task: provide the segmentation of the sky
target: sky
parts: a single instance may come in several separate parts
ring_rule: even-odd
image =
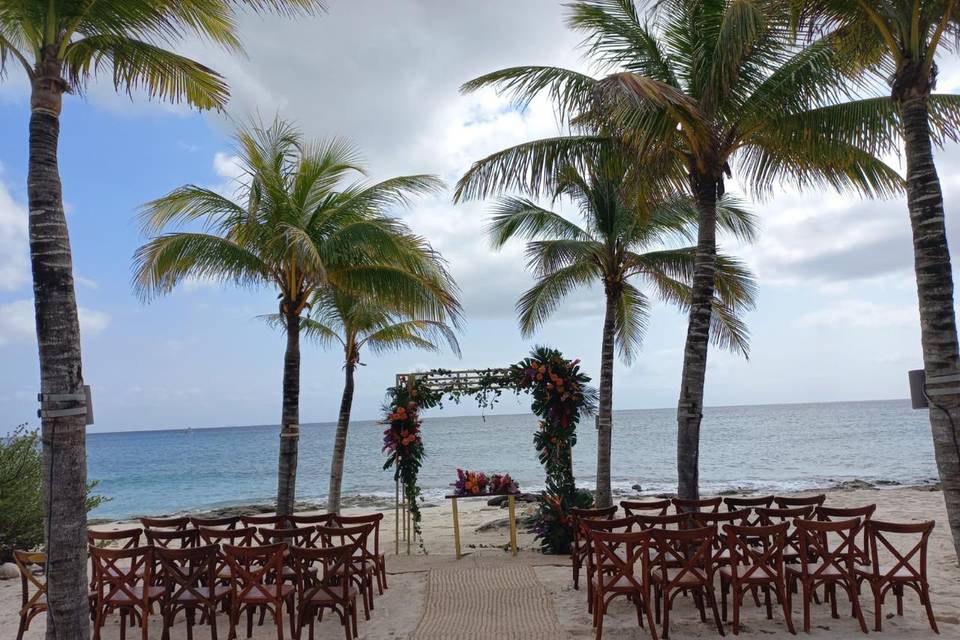
[[[278,115],[293,120],[309,138],[345,137],[361,150],[371,179],[432,172],[452,186],[473,161],[512,144],[557,133],[559,125],[548,102],[537,100],[521,113],[491,91],[461,96],[457,87],[479,74],[515,64],[549,64],[586,70],[577,47],[580,37],[564,28],[562,4],[547,0],[467,2],[329,0],[327,13],[311,19],[241,16],[245,57],[194,41],[177,48],[223,73],[233,90],[226,114],[205,114],[115,93],[110,82],[95,83],[83,97],[67,96],[63,109],[60,162],[72,244],[83,345],[84,379],[93,386],[96,421],[90,432],[278,423],[284,338],[255,317],[275,310],[275,293],[195,281],[145,305],[131,287],[131,256],[144,239],[135,220],[140,205],[188,182],[222,189],[236,173],[231,133],[235,123]],[[722,248],[748,262],[759,282],[758,306],[746,317],[752,335],[750,359],[712,349],[708,363],[706,405],[732,405],[904,398],[908,395],[907,370],[922,367],[909,224],[904,200],[864,201],[854,195],[777,186],[770,198],[750,205],[761,221],[760,239],[750,247],[721,239]],[[599,290],[578,293],[534,337],[521,336],[512,306],[532,280],[525,270],[520,243],[494,252],[483,235],[490,202],[453,204],[449,191],[394,212],[444,254],[461,288],[466,320],[460,339],[463,354],[410,352],[365,358],[357,377],[354,418],[375,419],[396,372],[434,368],[501,367],[521,359],[534,344],[548,344],[582,360],[586,373],[598,378],[602,303]],[[12,65],[0,90],[0,433],[20,423],[36,424],[36,395],[39,385],[26,228],[28,91],[23,75]],[[617,410],[675,406],[687,319],[677,310],[657,305],[642,350],[632,364],[616,363],[614,405]],[[335,421],[342,387],[342,354],[305,343],[302,351],[301,422]],[[960,195],[960,150],[954,144],[937,153],[953,242],[959,225],[950,214]],[[939,91],[960,89],[960,64],[943,60]],[[450,415],[477,413],[479,408],[468,403],[443,409]],[[524,400],[509,397],[497,411],[521,412]]]

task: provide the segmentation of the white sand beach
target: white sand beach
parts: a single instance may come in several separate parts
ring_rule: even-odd
[[[519,538],[521,551],[515,559],[505,550],[509,539],[506,524],[506,509],[487,506],[485,500],[460,500],[460,511],[464,558],[455,561],[450,504],[423,508],[423,535],[427,556],[420,553],[414,544],[412,556],[393,556],[393,509],[386,510],[381,542],[387,553],[388,590],[376,599],[371,621],[359,620],[360,638],[375,639],[429,637],[420,633],[413,635],[424,617],[425,599],[431,572],[464,570],[517,564],[530,567],[549,601],[549,616],[555,616],[556,624],[572,638],[594,637],[591,620],[586,610],[585,590],[573,590],[568,556],[544,556],[537,551],[533,537],[521,528]],[[846,507],[877,503],[876,519],[907,522],[935,519],[938,523],[931,539],[929,567],[933,606],[943,638],[960,637],[960,568],[955,564],[941,492],[924,488],[838,490],[829,492],[827,504]],[[908,639],[934,637],[916,597],[907,593],[903,618],[894,616],[893,598],[889,598],[884,628],[885,637]],[[840,596],[840,619],[831,619],[828,605],[814,605],[812,637],[845,640],[861,636],[856,621],[843,613],[850,610]],[[701,622],[691,599],[680,597],[672,614],[671,638],[717,637],[715,627]],[[649,637],[646,631],[637,627],[634,608],[623,601],[615,601],[606,617],[603,637],[611,640]],[[20,594],[19,580],[0,581],[0,639],[15,638]],[[756,608],[748,601],[742,615],[741,635],[785,638],[790,636],[781,619],[766,620],[762,608]],[[317,638],[343,638],[339,624],[328,616],[317,629]],[[28,640],[43,639],[45,619],[41,615],[24,637]],[[118,616],[113,616],[101,637],[111,639],[119,637]],[[254,638],[275,638],[273,626],[254,627]],[[872,632],[873,604],[868,594],[861,599]],[[150,638],[161,638],[160,617],[150,618]],[[186,638],[185,627],[181,620],[172,634],[174,640]],[[227,637],[226,616],[218,618],[220,637]],[[500,520],[503,525],[479,532],[477,527]],[[794,623],[800,625],[800,607],[794,599]],[[207,627],[196,627],[197,638],[209,637]],[[97,528],[120,528],[123,523],[111,523]],[[137,629],[128,629],[129,637],[139,637]],[[481,630],[474,634],[475,639],[485,637]],[[514,637],[503,632],[494,637]],[[351,509],[351,514],[370,510]]]

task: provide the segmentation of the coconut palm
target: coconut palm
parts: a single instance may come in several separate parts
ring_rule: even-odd
[[[312,296],[309,316],[302,319],[302,330],[305,336],[324,346],[342,349],[344,356],[344,383],[331,463],[327,512],[339,513],[341,504],[341,491],[346,445],[353,401],[356,367],[361,364],[361,353],[365,350],[376,355],[407,348],[440,351],[444,343],[459,357],[460,351],[454,330],[446,321],[448,317],[455,322],[458,318],[458,309],[450,308],[449,301],[455,299],[455,286],[441,263],[437,262],[434,267],[435,278],[417,289],[417,279],[412,277],[411,290],[438,308],[448,310],[434,318],[422,318],[395,311],[387,301],[348,292],[332,286],[319,289]],[[438,291],[446,294],[442,300],[435,299]],[[434,256],[424,255],[425,260],[437,260]]]
[[[488,231],[496,249],[515,237],[529,239],[526,249],[529,268],[538,280],[516,303],[523,334],[530,335],[561,307],[562,301],[578,288],[602,286],[606,305],[602,332],[598,416],[598,450],[595,505],[603,508],[612,504],[610,471],[614,353],[615,347],[623,361],[630,364],[642,342],[653,300],[645,289],[664,302],[686,308],[690,303],[695,247],[677,245],[677,241],[691,241],[696,235],[697,208],[689,197],[678,197],[650,205],[630,194],[626,162],[602,160],[581,171],[573,165],[560,166],[551,181],[554,201],[568,201],[575,206],[584,222],[582,226],[525,198],[509,197],[498,201]],[[713,340],[747,356],[749,336],[739,314],[753,305],[754,283],[749,273],[735,260],[719,255],[713,321]],[[755,219],[727,198],[717,206],[720,225],[743,240],[753,240]]]
[[[168,292],[186,278],[210,279],[248,287],[272,287],[278,291],[279,310],[286,333],[276,511],[288,515],[294,506],[299,430],[300,339],[302,316],[314,293],[321,287],[332,285],[363,293],[407,311],[431,317],[459,308],[449,292],[438,288],[430,299],[418,293],[425,284],[444,281],[436,275],[436,262],[422,258],[431,250],[421,238],[415,236],[399,221],[384,214],[384,210],[409,204],[411,196],[436,192],[443,185],[436,177],[425,175],[402,176],[372,184],[358,178],[363,172],[354,149],[341,140],[307,143],[292,126],[277,119],[270,126],[254,125],[240,129],[236,136],[238,155],[243,172],[232,198],[197,185],[187,185],[145,205],[142,216],[144,231],[154,235],[135,255],[135,286],[145,298]]]
[[[746,2],[739,0],[593,0],[570,4],[569,26],[586,34],[586,56],[608,75],[600,78],[562,68],[545,66],[514,67],[484,75],[463,85],[465,92],[491,86],[511,96],[521,108],[542,91],[551,97],[576,134],[520,144],[478,161],[460,181],[456,195],[460,199],[480,197],[506,189],[538,190],[560,163],[579,162],[613,139],[632,148],[636,175],[661,194],[683,189],[696,201],[699,221],[678,413],[678,493],[685,498],[699,497],[699,441],[707,358],[714,309],[717,206],[731,175],[755,196],[766,196],[777,182],[791,182],[802,187],[852,188],[866,195],[889,196],[901,188],[901,177],[861,146],[855,136],[830,136],[831,126],[855,133],[857,122],[830,119],[836,104],[858,85],[851,81],[856,69],[826,35],[799,46],[791,35],[790,14],[781,0]]]
[[[4,0],[0,5],[0,81],[10,66],[22,68],[30,83],[29,163],[27,186],[30,215],[29,232],[42,392],[59,397],[76,397],[83,392],[82,362],[70,247],[57,157],[63,93],[81,93],[98,72],[108,70],[117,91],[142,91],[152,98],[185,103],[201,109],[222,109],[228,97],[228,86],[216,72],[169,49],[186,37],[197,35],[233,50],[240,50],[233,14],[241,6],[256,11],[271,10],[287,14],[313,11],[322,5],[316,0],[128,0],[102,3],[94,0]],[[86,484],[85,419],[77,401],[54,402],[47,408],[61,412],[42,419],[48,523],[46,544],[49,615],[48,637],[88,638],[86,583],[86,516],[83,499]]]
[[[889,83],[889,97],[873,97],[850,104],[847,112],[834,116],[859,123],[860,136],[867,136],[879,151],[886,151],[901,141],[905,150],[907,203],[912,232],[921,327],[921,345],[927,378],[957,373],[959,356],[951,262],[947,240],[942,190],[933,155],[934,146],[960,137],[960,96],[935,94],[938,54],[955,52],[960,34],[960,7],[956,0],[871,0],[797,0],[802,20],[819,32],[832,33],[841,46],[855,51],[862,63]],[[957,557],[960,561],[960,436],[960,392],[935,396],[929,412],[937,462]]]

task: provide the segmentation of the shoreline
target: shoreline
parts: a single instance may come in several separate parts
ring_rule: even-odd
[[[861,490],[885,491],[903,489],[932,492],[940,490],[940,480],[931,478],[928,482],[903,483],[893,480],[881,480],[871,481],[856,478],[845,480],[838,480],[830,484],[781,491],[749,487],[733,487],[716,492],[704,492],[704,495],[728,496],[764,494],[785,495],[820,492],[827,493]],[[194,515],[204,517],[219,517],[231,515],[250,515],[273,513],[274,506],[270,502],[242,500],[235,503],[203,507],[184,507],[174,511],[159,513],[142,513],[94,517],[88,517],[88,524],[95,525],[137,521],[140,517],[172,517],[186,515]],[[394,508],[394,499],[381,494],[353,494],[342,497],[341,504],[343,509],[352,510],[366,509],[376,511],[386,511]],[[633,489],[614,488],[611,493],[615,501],[633,498],[656,498],[660,499],[674,497],[676,493],[638,490],[639,485],[634,485]],[[447,489],[424,489],[425,494],[437,493],[422,500],[421,509],[442,507],[446,501],[442,499],[436,500],[440,493],[447,493]],[[326,501],[303,500],[296,503],[295,512],[321,512],[326,510]],[[538,495],[540,489],[523,492]]]

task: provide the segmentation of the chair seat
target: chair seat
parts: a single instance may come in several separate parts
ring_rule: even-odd
[[[252,587],[247,593],[238,596],[240,602],[247,603],[263,603],[272,601],[276,599],[277,588],[274,584],[267,587],[260,585]],[[291,596],[295,588],[291,585],[280,585],[279,590],[281,599],[285,599]]]
[[[213,588],[212,595],[209,587],[200,587],[196,588],[191,591],[186,591],[178,595],[174,600],[176,603],[191,603],[198,602],[202,599],[210,601],[216,601],[222,599],[230,593],[230,587],[223,585],[218,585]]]
[[[342,587],[333,586],[329,588],[334,592],[335,596],[319,591],[312,596],[309,600],[310,604],[319,605],[334,604],[342,601]],[[354,599],[358,592],[355,586],[351,585],[348,590],[347,595],[347,599]]]
[[[884,565],[880,564],[878,568],[879,572],[877,578],[881,580],[888,579],[904,581],[919,580],[917,574],[912,572],[906,567],[900,567],[891,575],[894,565]],[[855,571],[858,575],[869,579],[874,577],[873,565],[868,564],[855,566]]]
[[[620,576],[615,579],[611,576],[602,576],[602,591],[609,591],[625,593],[637,591],[637,587],[626,576]],[[598,591],[601,587],[597,578],[597,576],[591,579],[593,589]],[[642,583],[641,579],[638,576],[637,583]]]
[[[775,579],[774,573],[764,566],[752,565],[738,565],[736,568],[739,581],[764,583],[769,582]],[[726,578],[732,580],[733,574],[733,566],[723,566],[719,568],[720,575]]]
[[[828,565],[819,576],[824,577],[840,577],[846,574],[839,570],[833,565]],[[785,568],[788,573],[800,576],[804,574],[804,565],[787,565]],[[807,574],[813,574],[820,570],[824,565],[821,563],[809,563],[805,566]]]
[[[681,568],[668,568],[666,571],[666,581],[672,583],[679,579],[678,585],[699,585],[704,583],[708,580],[700,568],[687,571]],[[660,571],[656,571],[652,575],[653,582],[664,583],[664,577]]]
[[[144,587],[138,586],[130,589],[135,599],[135,601],[129,594],[124,591],[119,591],[108,594],[105,598],[106,603],[112,605],[118,605],[131,604],[135,602],[141,602],[145,597],[152,600],[160,598],[164,592],[163,587],[155,586],[146,587],[146,594]]]

